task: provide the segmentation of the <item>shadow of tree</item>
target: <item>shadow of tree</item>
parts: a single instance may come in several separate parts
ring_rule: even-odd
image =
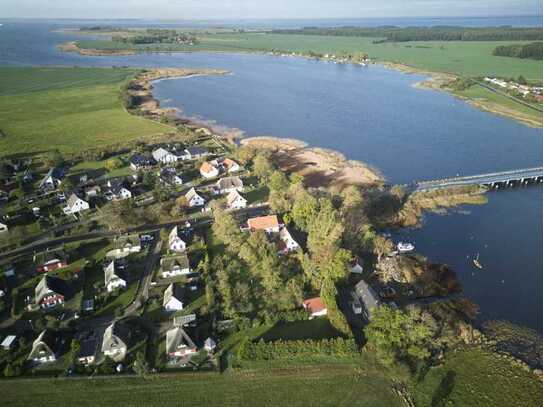
[[[447,373],[440,383],[433,395],[431,405],[433,407],[442,407],[446,406],[447,401],[453,390],[455,385],[456,379],[456,373],[452,370],[447,372]]]

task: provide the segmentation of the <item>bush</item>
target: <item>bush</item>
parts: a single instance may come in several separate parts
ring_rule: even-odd
[[[313,340],[280,341],[266,342],[262,339],[257,342],[246,341],[240,345],[238,352],[238,357],[243,360],[260,361],[267,361],[271,360],[299,358],[300,359],[325,356],[346,357],[358,355],[357,347],[354,339],[332,338],[333,339]]]

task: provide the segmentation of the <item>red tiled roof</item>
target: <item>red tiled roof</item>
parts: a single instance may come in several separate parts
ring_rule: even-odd
[[[305,300],[304,299],[303,306],[304,308],[311,313],[315,313],[326,309],[326,306],[323,301],[320,297],[316,297]]]
[[[267,216],[260,217],[248,219],[248,226],[251,231],[262,230],[273,228],[279,228],[279,223],[278,219],[276,215],[271,215]]]
[[[205,162],[201,165],[200,170],[200,171],[206,173],[210,173],[216,170],[216,169],[213,165],[208,162]]]

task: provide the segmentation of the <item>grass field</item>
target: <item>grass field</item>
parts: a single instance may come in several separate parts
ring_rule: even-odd
[[[450,41],[414,42],[373,44],[374,38],[280,34],[254,33],[222,33],[199,36],[200,42],[197,46],[172,45],[142,46],[138,48],[124,44],[105,40],[95,41],[81,41],[77,44],[83,48],[105,49],[109,50],[118,49],[163,50],[168,49],[174,51],[249,51],[275,50],[287,52],[304,52],[335,53],[359,51],[368,53],[372,59],[404,63],[420,69],[471,76],[488,75],[515,77],[522,75],[531,80],[543,80],[543,61],[493,56],[492,51],[497,45],[508,45],[512,42],[487,41],[473,42]]]
[[[68,379],[44,380],[20,381],[0,381],[3,404],[13,407],[22,406],[103,406],[210,406],[302,406],[374,406],[393,407],[402,405],[395,395],[391,392],[389,382],[379,375],[361,376],[352,367],[342,366],[319,366],[256,372],[248,371],[223,375],[203,373],[161,377],[147,380],[138,379],[72,380]]]
[[[137,139],[141,137],[168,132],[170,128],[148,120],[131,115],[124,110],[119,97],[121,85],[137,71],[130,69],[58,68],[0,68],[0,151],[4,154],[40,152],[58,148],[61,152],[73,153],[86,148],[100,147],[110,144]]]
[[[543,384],[535,378],[532,374],[512,365],[509,361],[483,350],[473,349],[448,355],[446,363],[440,367],[430,370],[422,383],[418,385],[416,395],[417,405],[426,406],[440,405],[463,406],[510,406],[523,407],[540,406],[543,399]],[[448,402],[447,403],[437,404],[439,400]]]

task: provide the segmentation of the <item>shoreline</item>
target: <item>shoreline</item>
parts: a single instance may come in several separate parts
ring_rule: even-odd
[[[464,96],[456,92],[446,85],[452,81],[459,78],[459,76],[451,73],[433,71],[414,67],[403,63],[383,60],[370,61],[369,64],[377,65],[407,74],[414,74],[428,76],[428,79],[417,82],[413,86],[420,89],[424,89],[445,92],[479,110],[510,119],[532,128],[543,128],[543,119],[540,121],[518,110],[513,109],[499,103],[494,102],[481,98],[476,99]],[[202,50],[178,50],[172,51],[156,50],[146,51],[147,53],[162,53],[166,54],[207,52],[211,53],[244,54],[251,54],[270,55],[280,57],[285,56],[301,58],[319,61],[332,61],[329,59],[308,54],[262,50],[238,50],[234,51]],[[139,54],[144,52],[133,50],[109,50],[87,49],[79,48],[74,40],[70,42],[62,43],[57,46],[61,51],[68,52],[75,52],[85,56],[126,56]],[[350,61],[343,61],[338,63],[357,65],[357,63]]]

